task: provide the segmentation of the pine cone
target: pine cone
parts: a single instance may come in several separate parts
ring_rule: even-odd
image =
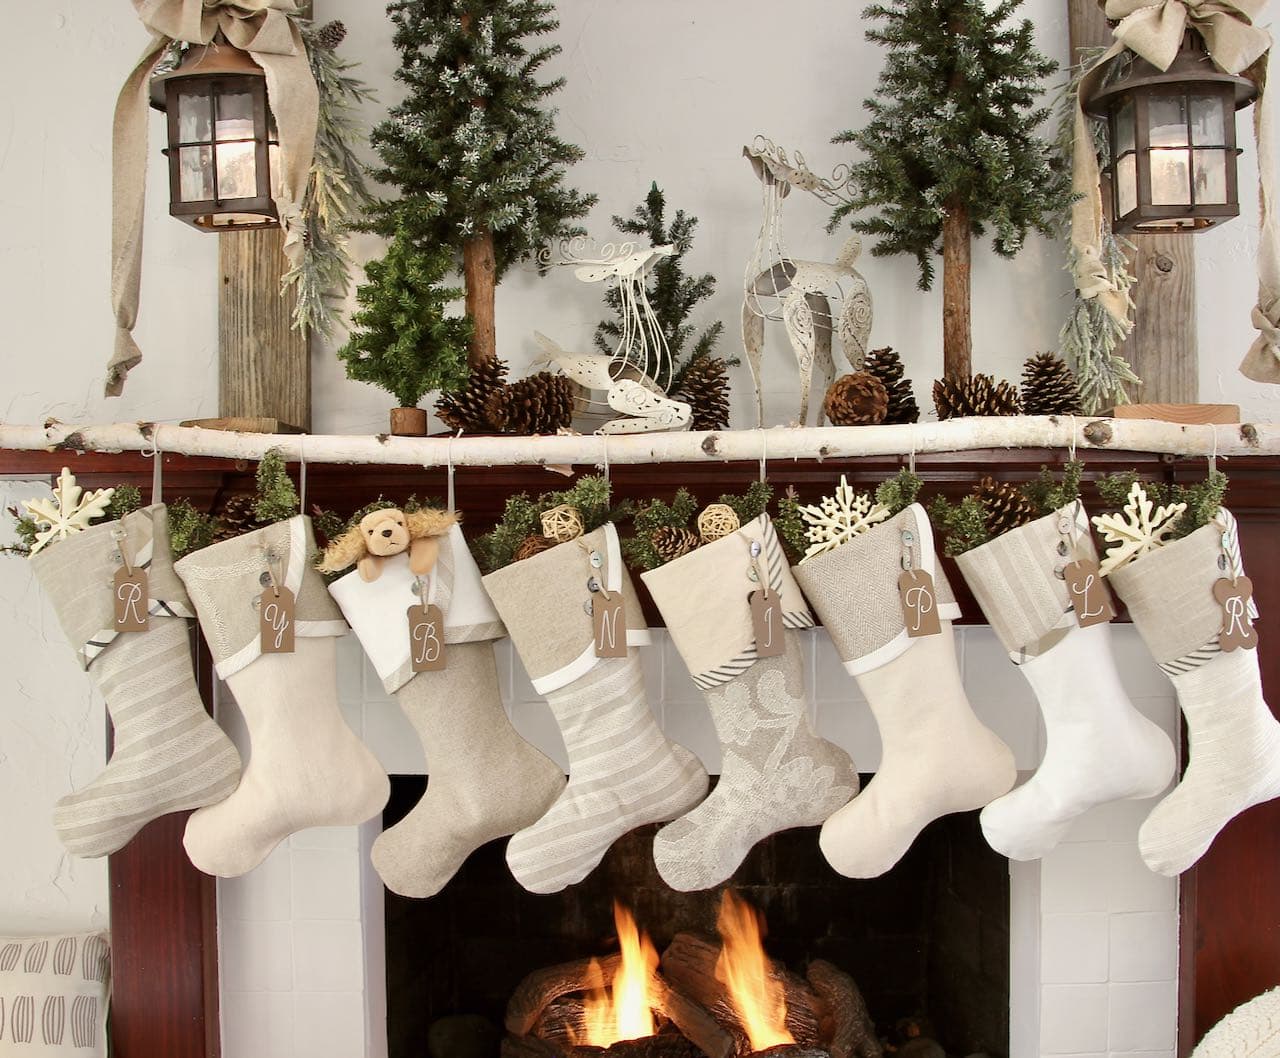
[[[524,539],[516,549],[513,555],[513,561],[519,562],[532,557],[554,546],[555,542],[541,535],[531,534]]]
[[[979,499],[985,511],[987,527],[992,536],[998,536],[1035,520],[1038,516],[1037,508],[1023,494],[1019,488],[1009,483],[996,481],[990,477],[984,477],[974,489],[974,493]]]
[[[862,371],[838,377],[828,389],[823,404],[823,410],[826,417],[833,425],[840,426],[869,425],[883,422],[888,409],[888,393],[880,379],[866,371]]]
[[[1040,353],[1026,360],[1023,367],[1022,402],[1024,413],[1031,415],[1073,415],[1081,413],[1080,394],[1075,376],[1063,360],[1051,353]]]
[[[933,382],[933,398],[939,420],[971,416],[998,416],[1015,415],[1021,413],[1021,404],[1016,387],[1012,383],[1002,380],[998,382],[989,375],[978,374],[968,378],[947,377]]]
[[[653,531],[650,539],[654,549],[664,562],[669,562],[688,554],[700,545],[700,540],[697,534],[686,528],[663,526]]]
[[[692,408],[691,431],[721,430],[728,427],[730,410],[729,397],[729,383],[726,361],[717,357],[704,356],[690,364],[679,387],[669,395],[673,399],[690,404]]]
[[[914,396],[912,382],[904,377],[904,367],[900,357],[890,346],[868,352],[862,370],[877,377],[885,387],[888,395],[887,413],[882,421],[887,424],[905,424],[918,422],[920,413]]]
[[[485,409],[489,398],[504,387],[508,371],[507,363],[494,356],[470,367],[469,378],[465,387],[452,393],[442,393],[436,405],[436,414],[449,429],[455,431],[460,429],[468,433],[493,433],[498,429],[489,419]]]
[[[490,394],[485,406],[486,415],[496,428],[506,433],[526,436],[555,434],[558,430],[570,426],[574,411],[574,385],[566,376],[545,371],[516,381]]]
[[[341,20],[333,20],[326,23],[317,30],[314,36],[314,41],[317,46],[329,50],[334,50],[342,43],[347,34],[347,28]]]
[[[214,542],[219,542],[237,537],[262,527],[262,523],[257,518],[254,511],[256,497],[251,494],[234,494],[227,499],[221,510],[216,513]]]

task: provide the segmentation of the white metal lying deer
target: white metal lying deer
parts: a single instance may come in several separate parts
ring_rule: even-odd
[[[764,344],[764,320],[783,321],[797,361],[800,380],[799,424],[806,424],[814,367],[818,368],[824,393],[836,373],[832,350],[832,329],[838,332],[843,353],[854,371],[862,368],[872,323],[872,302],[867,282],[853,266],[862,251],[858,234],[849,236],[833,263],[798,260],[790,256],[782,246],[781,202],[795,186],[832,205],[847,201],[848,168],[837,168],[831,180],[819,178],[808,167],[799,151],[793,158],[761,135],[751,145],[743,149],[761,183],[763,213],[760,231],[745,273],[742,324],[744,348],[756,391],[758,425],[763,426],[764,416],[761,372]],[[832,315],[831,300],[839,304],[839,316]]]

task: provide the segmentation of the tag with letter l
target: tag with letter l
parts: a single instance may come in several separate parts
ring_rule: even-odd
[[[1115,618],[1115,612],[1109,590],[1100,572],[1098,563],[1087,559],[1081,559],[1066,565],[1063,572],[1069,595],[1078,624],[1082,628],[1109,622]]]

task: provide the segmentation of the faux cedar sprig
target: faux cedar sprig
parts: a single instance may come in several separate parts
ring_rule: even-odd
[[[679,488],[670,503],[657,499],[646,501],[637,508],[633,517],[634,534],[623,540],[622,547],[624,557],[631,566],[642,571],[652,570],[665,563],[653,543],[653,533],[664,528],[687,528],[699,509],[697,498],[686,489]]]
[[[793,487],[789,487],[778,502],[774,526],[779,535],[790,562],[795,565],[802,560],[811,543],[808,526],[801,511],[803,505]],[[892,516],[897,514],[915,502],[923,483],[922,479],[908,468],[903,468],[896,475],[880,483],[875,490],[875,502],[887,508]]]
[[[1143,479],[1134,471],[1126,471],[1104,477],[1097,482],[1099,495],[1105,507],[1118,510],[1125,506],[1132,486],[1140,481],[1147,494],[1157,505],[1164,506],[1185,502],[1186,508],[1168,535],[1169,541],[1183,538],[1211,521],[1223,503],[1229,482],[1227,476],[1214,468],[1203,481],[1185,485],[1177,483],[1171,484]]]
[[[15,506],[10,506],[6,511],[14,520],[14,531],[17,538],[16,543],[0,547],[0,554],[9,554],[29,556],[36,543],[40,527],[35,519]],[[112,495],[100,517],[92,519],[91,525],[122,518],[142,507],[142,493],[137,486],[124,484],[115,486]]]
[[[954,504],[943,496],[938,496],[929,504],[928,511],[932,523],[942,536],[944,553],[951,556],[962,554],[986,543],[1011,526],[994,524],[989,479],[985,479],[970,493]],[[1025,522],[1051,513],[1078,499],[1084,463],[1078,460],[1070,460],[1064,466],[1060,474],[1043,465],[1037,479],[1019,488]]]

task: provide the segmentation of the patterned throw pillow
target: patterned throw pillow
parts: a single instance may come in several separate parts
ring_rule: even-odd
[[[110,989],[110,959],[108,934],[100,932],[74,935],[18,938],[0,937],[0,1058],[104,1058],[106,1051],[105,1026]]]

